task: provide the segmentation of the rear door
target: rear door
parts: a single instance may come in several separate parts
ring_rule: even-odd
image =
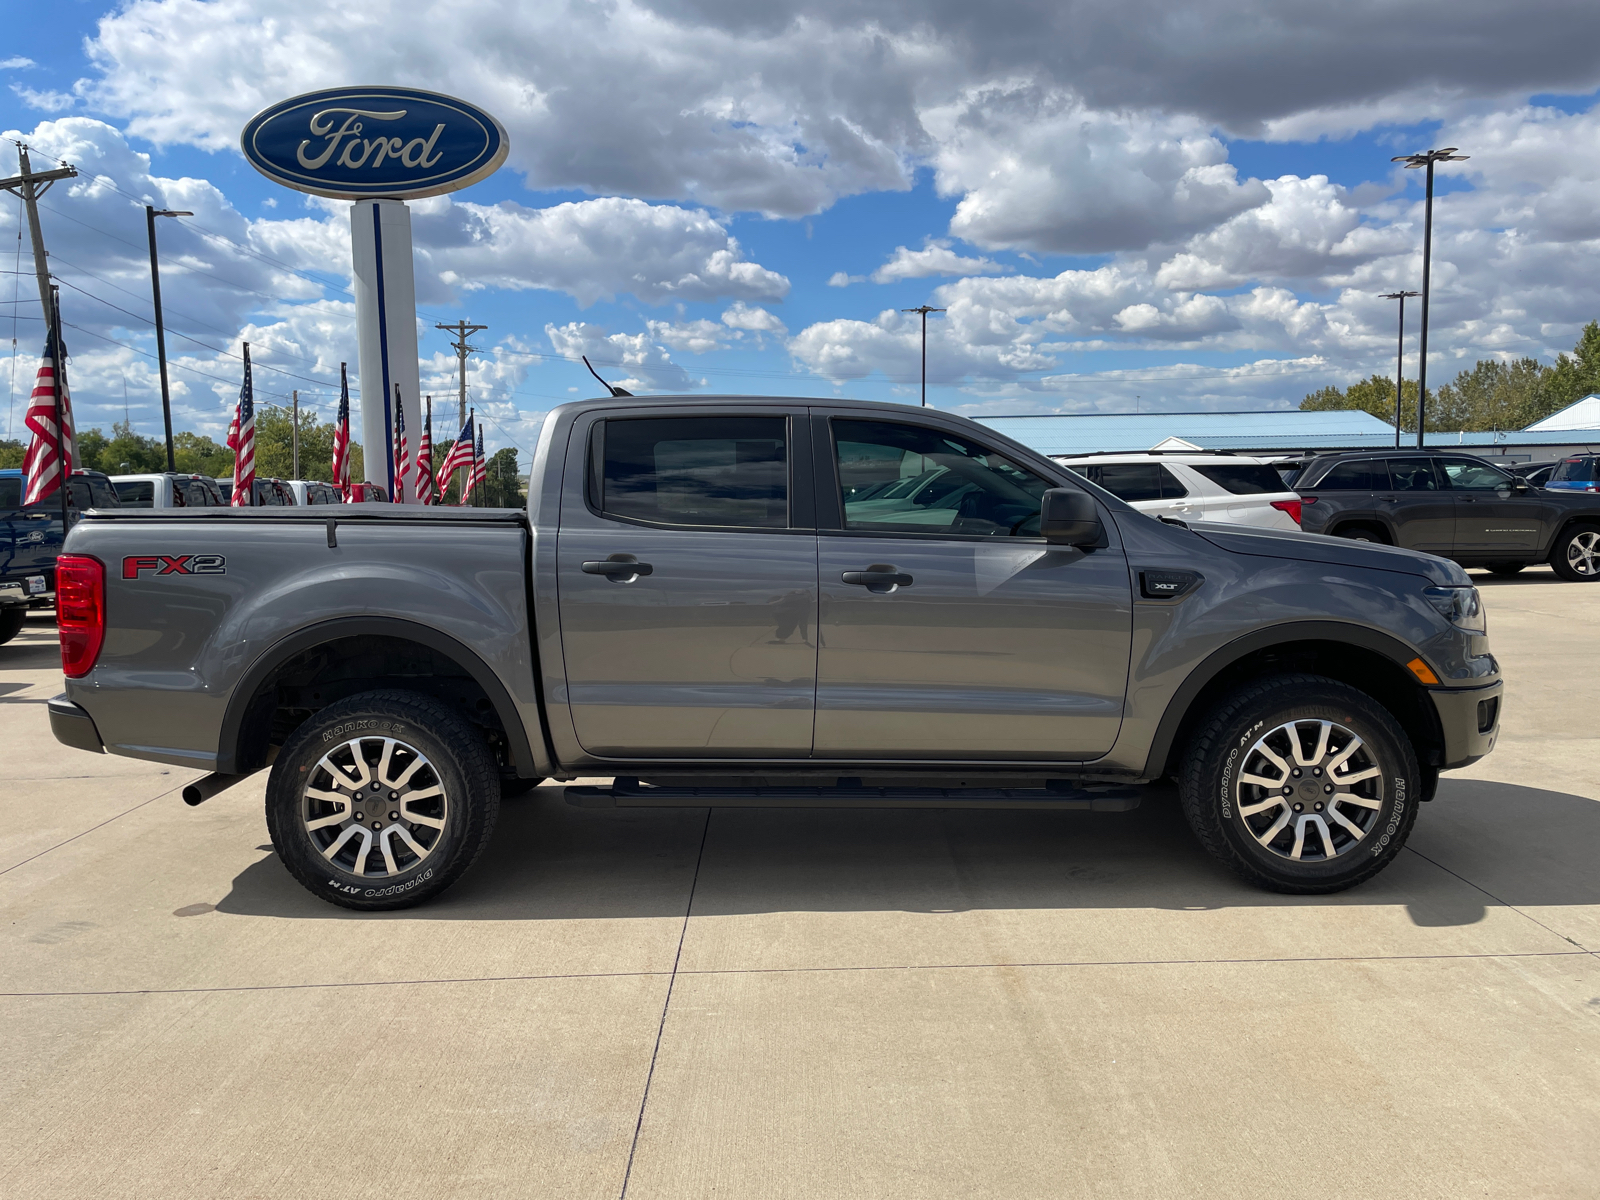
[[[1392,457],[1388,461],[1391,491],[1379,497],[1392,511],[1392,521],[1398,545],[1447,557],[1453,552],[1455,535],[1455,512],[1454,501],[1431,457]]]
[[[607,412],[575,427],[567,461],[558,544],[558,602],[569,705],[579,746],[591,755],[613,758],[805,758],[811,751],[816,672],[816,537],[808,482],[809,444],[803,409],[730,408]]]
[[[1441,458],[1436,461],[1449,487],[1454,505],[1455,521],[1454,554],[1467,557],[1503,554],[1514,556],[1535,554],[1540,542],[1540,531],[1549,520],[1552,505],[1540,499],[1538,492],[1516,492],[1512,477],[1493,465],[1465,456],[1457,458]]]
[[[818,471],[820,627],[815,756],[834,759],[1005,760],[1092,758],[1110,749],[1120,727],[1130,652],[1132,602],[1126,559],[1117,542],[1093,551],[1048,545],[1037,536],[1040,495],[1058,485],[965,435],[919,422],[864,415],[814,418]],[[961,484],[938,508],[920,507],[895,485],[939,469]],[[898,496],[898,508],[878,501]]]

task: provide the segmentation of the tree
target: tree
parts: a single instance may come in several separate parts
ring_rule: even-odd
[[[490,457],[485,465],[485,480],[479,494],[474,497],[474,503],[481,507],[517,508],[525,506],[526,500],[519,487],[516,450],[508,447],[498,451]]]
[[[25,445],[20,441],[5,439],[0,439],[0,469],[14,469],[21,468],[25,459]]]
[[[1492,359],[1481,360],[1427,396],[1427,429],[1432,432],[1518,430],[1600,389],[1600,322],[1591,321],[1583,330],[1572,355],[1561,353],[1553,364],[1545,365],[1530,357],[1507,363]],[[1364,410],[1391,424],[1394,419],[1394,384],[1388,378],[1375,375],[1344,390],[1332,385],[1307,395],[1299,407],[1307,411],[1354,409]],[[1402,408],[1402,429],[1416,430],[1416,384],[1407,380]]]

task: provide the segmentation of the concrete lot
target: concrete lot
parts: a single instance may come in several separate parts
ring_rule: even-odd
[[[41,619],[0,652],[0,937],[0,1190],[8,1197],[936,1197],[1592,1197],[1600,1194],[1600,749],[1600,588],[1560,583],[1542,568],[1505,582],[1480,576],[1508,683],[1501,746],[1474,769],[1447,776],[1399,862],[1372,884],[1338,897],[1288,898],[1249,890],[1204,858],[1168,797],[1130,814],[574,809],[552,785],[507,805],[492,854],[442,901],[414,912],[362,917],[318,903],[291,881],[269,850],[261,806],[265,776],[190,811],[176,793],[192,773],[63,749],[50,738],[43,701],[60,689],[53,626]]]

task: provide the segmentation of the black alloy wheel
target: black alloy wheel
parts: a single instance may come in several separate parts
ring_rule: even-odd
[[[1554,572],[1562,579],[1573,582],[1592,582],[1600,580],[1600,526],[1589,524],[1579,524],[1564,530],[1557,538],[1552,548],[1549,560]]]
[[[1410,740],[1392,714],[1372,697],[1336,680],[1310,675],[1277,675],[1254,681],[1224,697],[1189,741],[1179,772],[1180,794],[1190,825],[1207,851],[1245,880],[1270,891],[1309,894],[1338,892],[1371,878],[1394,860],[1410,832],[1424,784]]]

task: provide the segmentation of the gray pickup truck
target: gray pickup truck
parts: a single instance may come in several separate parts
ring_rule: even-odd
[[[92,512],[72,531],[61,562],[60,622],[67,686],[49,712],[62,743],[215,772],[187,789],[192,803],[270,765],[266,818],[282,864],[317,896],[356,909],[398,908],[439,894],[472,865],[491,835],[501,799],[547,778],[610,777],[611,788],[567,788],[579,804],[1132,808],[1149,782],[1171,777],[1202,845],[1247,881],[1282,892],[1335,892],[1371,877],[1395,857],[1443,770],[1471,764],[1494,746],[1502,687],[1477,593],[1459,566],[1426,554],[1326,537],[1152,519],[1052,461],[966,419],[922,409],[839,400],[656,397],[582,401],[549,414],[532,461],[528,510],[430,509],[411,506]]]

